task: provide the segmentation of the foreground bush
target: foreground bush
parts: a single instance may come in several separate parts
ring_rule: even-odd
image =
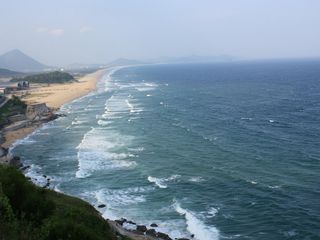
[[[109,225],[91,205],[79,199],[55,192],[51,190],[41,188],[36,186],[27,180],[24,175],[14,168],[0,165],[0,240],[31,239],[39,240],[46,239],[63,239],[78,240],[82,239],[91,240],[98,240],[102,239],[113,240],[118,239],[111,230]]]

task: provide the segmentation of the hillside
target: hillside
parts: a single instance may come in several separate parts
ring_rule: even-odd
[[[48,67],[25,54],[19,50],[15,49],[8,52],[2,55],[0,55],[0,68],[3,68],[8,69],[13,71],[26,72],[33,72],[42,71]]]
[[[9,69],[0,68],[0,77],[12,77],[22,75],[22,73],[14,71],[8,70]]]
[[[11,82],[27,81],[31,83],[63,83],[75,81],[74,77],[70,74],[65,72],[55,71],[53,72],[51,72],[39,74],[30,75],[20,78],[15,78],[11,79]]]
[[[0,166],[0,239],[3,240],[7,239],[14,240],[23,239],[27,240],[62,239],[79,240],[77,239],[96,240],[123,240],[128,238],[117,236],[113,233],[109,225],[91,205],[79,199],[55,192],[51,190],[38,187],[28,181],[24,175],[13,167]]]

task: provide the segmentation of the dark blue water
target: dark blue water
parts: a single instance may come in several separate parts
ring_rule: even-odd
[[[99,84],[98,91],[63,107],[68,116],[48,124],[26,139],[17,144],[13,151],[21,156],[33,168],[26,174],[34,177],[39,184],[43,182],[42,173],[50,176],[56,189],[82,198],[96,205],[105,203],[108,208],[100,210],[106,218],[126,217],[143,224],[159,223],[159,230],[169,232],[172,237],[189,237],[193,233],[198,240],[231,239],[320,239],[320,147],[320,61],[271,61],[218,64],[158,65],[125,68],[106,74]]]

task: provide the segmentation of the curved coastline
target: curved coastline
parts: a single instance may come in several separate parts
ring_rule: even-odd
[[[105,76],[110,77],[112,74],[121,69],[129,66],[124,66],[120,67],[112,67],[96,71],[96,72],[88,74],[79,79],[77,83],[63,84],[56,84],[38,89],[34,92],[43,92],[50,93],[46,96],[41,98],[36,97],[28,99],[28,103],[35,103],[44,102],[56,113],[65,105],[78,100],[98,90],[98,85],[100,81],[105,80]],[[170,240],[171,238],[167,234],[160,232],[156,232],[152,227],[148,228],[144,225],[139,225],[122,217],[120,220],[104,218],[115,232],[135,240]],[[12,137],[7,144],[10,150],[16,146],[25,139],[34,134],[45,124],[41,124],[20,129],[11,134]],[[36,185],[45,185],[42,187],[50,187],[50,181],[42,182],[37,182]],[[124,226],[127,223],[128,223],[138,230],[128,229]],[[98,211],[102,214],[99,210],[99,206],[91,205]],[[29,166],[24,166],[21,170],[27,169]],[[142,231],[138,229],[141,227],[146,229]],[[57,188],[54,190],[60,192]],[[56,92],[53,95],[52,92]],[[187,239],[186,237],[181,239]]]

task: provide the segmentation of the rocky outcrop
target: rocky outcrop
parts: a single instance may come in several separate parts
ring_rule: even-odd
[[[157,235],[157,237],[162,239],[165,240],[173,240],[168,236],[170,235],[160,232],[158,232]]]
[[[20,160],[20,157],[16,156],[11,156],[13,155],[8,154],[8,150],[4,148],[0,147],[0,153],[1,151],[0,163],[3,164],[4,164],[17,167],[17,168],[21,168],[23,166]]]
[[[43,119],[43,116],[46,116],[51,113],[51,110],[47,107],[45,103],[38,103],[36,104],[31,104],[27,106],[26,113],[26,117],[30,120],[34,121],[35,120],[41,120],[42,117]]]
[[[157,233],[155,229],[149,229],[146,231],[146,235],[154,237],[157,237]]]
[[[143,233],[147,231],[147,227],[144,225],[137,225],[136,229],[138,232],[142,232]]]

